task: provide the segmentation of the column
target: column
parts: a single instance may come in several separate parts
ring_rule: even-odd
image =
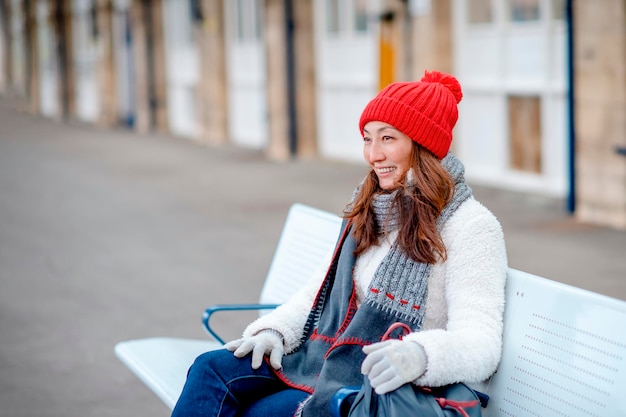
[[[117,124],[117,98],[116,75],[116,69],[114,62],[113,25],[112,19],[113,7],[112,0],[97,0],[97,17],[98,47],[99,51],[97,75],[98,80],[100,104],[100,113],[97,120],[97,125],[103,127],[110,127]]]
[[[200,141],[215,145],[224,143],[228,140],[227,111],[227,85],[225,39],[223,0],[202,0],[202,21],[196,24],[196,29],[200,58],[201,74],[199,84],[199,108],[198,114],[201,131],[200,136]]]
[[[626,148],[626,31],[626,6],[623,0],[599,0],[595,2],[573,1],[574,35],[574,72],[576,160],[576,217],[580,220],[622,229],[626,229],[626,156],[619,153],[619,149]]]
[[[316,97],[314,49],[313,4],[312,0],[265,0],[266,25],[265,30],[268,97],[269,129],[268,157],[275,160],[286,160],[293,155],[305,158],[315,156],[317,152],[317,134]]]
[[[438,0],[423,3],[423,7],[413,9],[412,20],[413,31],[412,38],[412,78],[419,80],[423,75],[425,69],[451,73],[453,69],[452,56],[452,21],[451,0]]]

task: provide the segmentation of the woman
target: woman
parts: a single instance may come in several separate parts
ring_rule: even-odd
[[[494,372],[500,360],[505,280],[507,265],[504,241],[499,223],[489,211],[473,198],[471,190],[464,182],[464,167],[449,151],[462,93],[456,78],[439,72],[427,72],[420,82],[394,83],[382,90],[364,109],[359,125],[363,138],[363,156],[372,169],[356,190],[345,212],[344,228],[332,257],[290,301],[247,326],[242,338],[226,344],[226,348],[201,355],[191,367],[185,387],[172,416],[328,416],[330,397],[341,386],[359,385],[365,374],[378,394],[388,393],[409,382],[422,386],[440,386],[460,381],[475,382],[485,380]],[[380,341],[389,326],[400,321],[413,330],[400,340]]]

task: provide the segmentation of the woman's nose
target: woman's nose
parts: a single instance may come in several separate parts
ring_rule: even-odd
[[[370,162],[375,162],[379,161],[384,160],[385,157],[380,144],[376,141],[372,141],[372,142],[369,148],[369,155],[368,155]]]

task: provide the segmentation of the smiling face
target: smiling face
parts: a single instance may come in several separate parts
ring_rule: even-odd
[[[363,133],[364,146],[363,149],[363,155],[365,160],[373,169],[377,175],[380,187],[385,190],[391,190],[397,187],[412,164],[412,156],[413,142],[408,136],[386,123],[378,121],[371,121],[364,126]]]

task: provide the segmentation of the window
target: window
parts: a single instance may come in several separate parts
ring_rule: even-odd
[[[494,19],[493,12],[493,6],[491,0],[468,0],[467,6],[468,8],[468,22],[471,24],[485,24],[492,23]]]
[[[354,32],[368,32],[368,15],[367,13],[368,9],[367,4],[367,0],[354,0]]]
[[[553,0],[551,1],[552,11],[552,18],[555,20],[564,20],[565,18],[565,10],[566,6],[565,4],[565,0]]]
[[[326,26],[326,30],[328,34],[338,34],[340,31],[341,11],[340,6],[340,0],[327,0],[326,7],[326,20],[327,24]]]
[[[521,22],[538,21],[540,18],[540,7],[539,0],[509,0],[508,4],[509,20],[512,22]]]
[[[258,4],[258,0],[236,0],[234,3],[234,11],[235,21],[234,30],[233,30],[235,39],[242,41],[257,40],[261,39],[262,21],[262,17],[260,8]]]
[[[193,23],[191,20],[190,3],[186,1],[182,2],[177,0],[169,0],[166,4],[166,11],[167,15],[166,20],[170,27],[169,41],[173,47],[185,47],[189,45],[193,45],[195,42],[193,31]],[[146,9],[146,14],[150,11]]]
[[[509,96],[508,102],[510,153],[509,159],[510,167],[517,170],[534,173],[541,173],[541,112],[540,97],[536,96]]]
[[[331,37],[350,37],[354,35],[358,36],[369,32],[370,26],[370,17],[369,13],[371,0],[325,0],[325,33]]]
[[[245,39],[245,21],[246,21],[244,13],[245,13],[244,4],[244,0],[236,0],[235,5],[235,25],[236,39],[241,40]]]

